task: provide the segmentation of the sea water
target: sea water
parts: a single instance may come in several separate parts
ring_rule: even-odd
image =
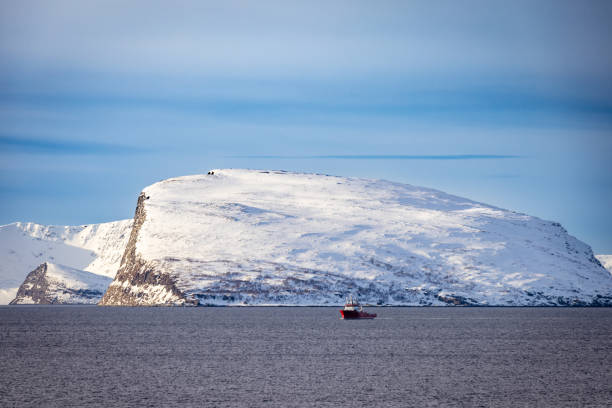
[[[119,407],[243,407],[408,407],[412,406],[505,407],[612,406],[612,308],[368,308],[380,316],[375,320],[340,321],[339,308],[241,307],[223,308],[131,308],[84,306],[0,306],[0,407],[73,407],[94,406]]]

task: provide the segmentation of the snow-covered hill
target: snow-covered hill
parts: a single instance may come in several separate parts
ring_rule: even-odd
[[[612,274],[612,255],[596,255],[596,257],[605,268]]]
[[[113,278],[75,269],[66,266],[45,262],[28,274],[24,282],[19,288],[15,298],[10,304],[97,304]]]
[[[345,295],[352,293],[368,303],[414,305],[432,304],[525,305],[612,304],[612,277],[593,255],[590,247],[571,236],[557,223],[497,208],[434,190],[379,180],[357,179],[277,171],[215,170],[213,174],[189,176],[166,180],[145,188],[138,200],[134,224],[121,267],[100,303],[105,305],[204,304],[340,304]]]
[[[31,223],[16,223],[0,226],[0,304],[6,304],[14,298],[19,287],[30,272],[45,262],[55,263],[113,278],[119,266],[131,230],[132,220],[124,220],[115,222],[78,226],[48,226]]]

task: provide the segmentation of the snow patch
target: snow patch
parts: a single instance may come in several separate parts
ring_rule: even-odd
[[[18,289],[18,287],[13,287],[15,288],[6,288],[0,289],[0,305],[5,305],[12,301],[15,297],[17,293]]]
[[[612,255],[596,255],[596,257],[605,268],[612,274]]]

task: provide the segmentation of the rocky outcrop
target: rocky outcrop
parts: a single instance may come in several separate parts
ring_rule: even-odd
[[[19,288],[15,299],[10,302],[11,305],[20,304],[50,304],[53,302],[48,297],[48,284],[46,280],[47,263],[43,263],[34,270],[29,273],[23,283]]]
[[[101,298],[111,280],[107,277],[63,266],[45,262],[28,274],[25,280],[18,290],[15,299],[9,303],[12,305],[25,304],[96,304]]]
[[[144,260],[137,254],[136,246],[141,228],[146,219],[146,214],[144,202],[148,197],[142,192],[138,198],[131,234],[122,258],[120,266],[114,280],[109,286],[99,304],[104,306],[115,305],[129,306],[152,305],[171,305],[184,303],[184,295],[176,288],[174,279],[168,274],[158,269],[155,264]]]

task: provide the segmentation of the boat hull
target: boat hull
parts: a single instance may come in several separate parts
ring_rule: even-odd
[[[339,310],[342,317],[342,319],[374,319],[377,315],[378,314],[373,314],[361,311],[362,312],[356,311]]]

